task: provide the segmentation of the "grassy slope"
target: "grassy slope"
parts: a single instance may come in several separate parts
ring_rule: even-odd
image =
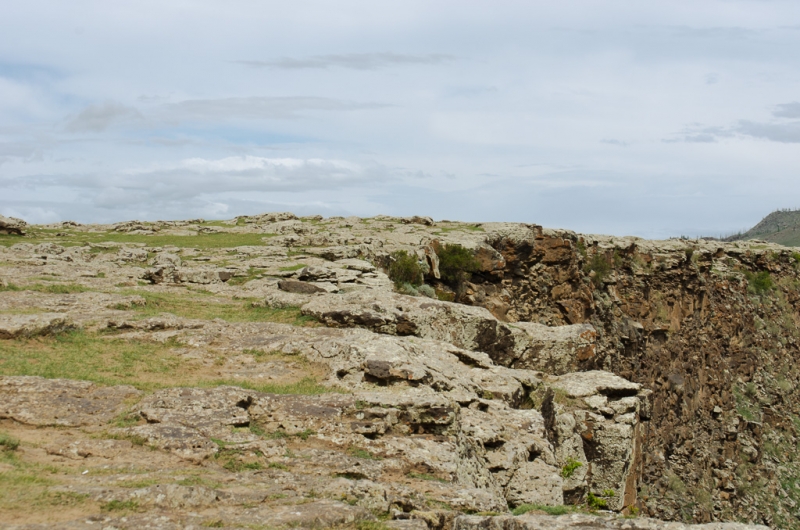
[[[800,211],[775,211],[770,214],[748,231],[731,237],[730,240],[737,240],[760,239],[777,243],[788,246],[800,246]]]

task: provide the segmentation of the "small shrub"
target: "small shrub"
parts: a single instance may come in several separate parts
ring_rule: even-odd
[[[403,283],[401,284],[395,284],[396,290],[399,293],[411,296],[418,296],[419,292],[414,286],[409,283]]]
[[[748,282],[748,291],[760,295],[765,293],[773,289],[774,284],[768,271],[762,271],[754,274],[746,270],[745,275]]]
[[[391,261],[388,272],[388,276],[396,285],[409,284],[412,286],[417,286],[423,284],[423,276],[422,269],[415,256],[409,255],[405,249],[391,253],[390,257]]]
[[[607,509],[608,505],[606,500],[600,496],[597,496],[590,492],[587,496],[587,504],[590,509],[595,510],[603,509]]]
[[[585,272],[591,275],[592,283],[596,286],[600,286],[611,269],[611,265],[603,254],[598,253],[593,255],[590,261],[585,265]],[[594,276],[590,274],[594,272]]]
[[[583,465],[582,463],[569,457],[566,464],[562,467],[561,474],[562,478],[568,478],[572,476],[577,469]]]
[[[429,298],[437,299],[437,297],[434,288],[426,284],[421,284],[417,289],[420,294]]]
[[[458,244],[446,244],[437,253],[439,260],[439,269],[442,279],[447,282],[458,283],[469,281],[472,273],[477,272],[481,266],[471,251]]]

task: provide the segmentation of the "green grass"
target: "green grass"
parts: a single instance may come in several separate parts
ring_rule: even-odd
[[[296,271],[306,267],[306,265],[301,263],[300,263],[290,266],[280,267],[279,270],[284,272],[291,271]]]
[[[434,481],[446,483],[450,481],[435,476],[431,474],[427,473],[420,473],[410,472],[406,475],[410,478],[418,479],[423,480]]]
[[[127,290],[124,294],[141,296],[146,299],[146,304],[142,306],[135,306],[130,309],[141,318],[146,318],[156,316],[166,312],[185,318],[211,320],[217,318],[230,322],[269,322],[284,323],[299,326],[315,325],[316,321],[313,317],[302,315],[299,307],[281,308],[272,308],[252,305],[253,300],[241,302],[217,300],[206,294],[196,291],[191,291],[184,295],[177,295],[173,293],[156,293],[143,290]]]
[[[20,443],[18,439],[14,438],[9,435],[5,433],[0,433],[0,450],[5,451],[15,451],[19,447]]]
[[[138,502],[131,500],[125,501],[113,500],[109,502],[101,505],[101,510],[109,512],[116,511],[136,511],[139,507]]]
[[[199,383],[195,386],[219,386],[226,385],[235,386],[264,393],[281,394],[316,395],[334,393],[345,393],[347,392],[336,387],[327,387],[319,384],[315,378],[307,377],[297,382],[284,384],[273,383],[261,384],[256,384],[245,381],[233,380],[219,380]]]
[[[358,447],[352,446],[348,448],[347,453],[354,457],[364,459],[377,460],[381,458],[364,449]]]
[[[0,341],[0,375],[22,375],[85,380],[108,385],[128,384],[145,391],[180,386],[194,386],[206,388],[228,385],[266,393],[314,395],[345,392],[341,389],[325,387],[311,376],[289,383],[263,383],[245,380],[216,379],[216,370],[209,370],[203,365],[179,356],[172,351],[177,344],[172,342],[160,343],[147,341],[118,339],[112,336],[78,330],[47,337]],[[139,419],[135,415],[123,414],[114,420],[114,424],[120,426],[137,423]],[[314,433],[308,432],[301,433],[304,439]]]
[[[183,236],[156,233],[152,235],[133,234],[118,232],[93,233],[76,231],[39,229],[33,228],[26,237],[0,235],[0,246],[11,246],[18,243],[25,243],[38,244],[44,242],[53,242],[62,246],[82,246],[104,242],[129,243],[143,243],[150,247],[174,246],[181,248],[213,249],[218,248],[231,248],[241,246],[262,246],[266,244],[262,239],[276,236],[276,234],[254,233],[204,233],[195,235]],[[67,232],[70,237],[55,237],[56,232]]]
[[[164,376],[173,372],[181,363],[180,359],[169,352],[169,345],[107,339],[82,331],[72,331],[52,337],[6,341],[0,341],[0,375],[26,375],[56,378],[80,379],[107,384],[135,384],[145,376],[151,376],[163,380]]]
[[[542,511],[552,516],[562,515],[573,512],[575,508],[568,506],[549,506],[537,504],[524,504],[519,506],[512,511],[512,514],[516,516],[522,515],[531,511]]]
[[[91,290],[83,286],[76,284],[51,284],[47,285],[39,284],[21,286],[9,283],[6,287],[0,286],[0,291],[23,291],[27,290],[52,294],[68,294],[84,292]],[[47,281],[53,281],[55,280],[47,279]]]

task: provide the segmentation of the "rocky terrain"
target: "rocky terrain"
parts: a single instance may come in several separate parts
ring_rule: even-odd
[[[598,528],[641,529],[798,527],[800,475],[796,454],[800,417],[797,380],[799,254],[775,244],[678,240],[662,241],[583,235],[524,224],[435,222],[428,218],[298,218],[288,212],[218,221],[126,222],[113,225],[26,225],[24,221],[0,218],[0,509],[2,528],[248,528],[469,529]],[[424,271],[424,286],[396,284],[388,275],[404,252]],[[453,279],[440,259],[447,247],[467,249],[471,266]]]

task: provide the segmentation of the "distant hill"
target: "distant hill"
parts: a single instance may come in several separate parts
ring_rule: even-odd
[[[778,210],[769,214],[751,229],[743,233],[739,233],[726,238],[723,240],[731,241],[755,239],[759,239],[777,243],[787,246],[800,246],[800,210]]]

